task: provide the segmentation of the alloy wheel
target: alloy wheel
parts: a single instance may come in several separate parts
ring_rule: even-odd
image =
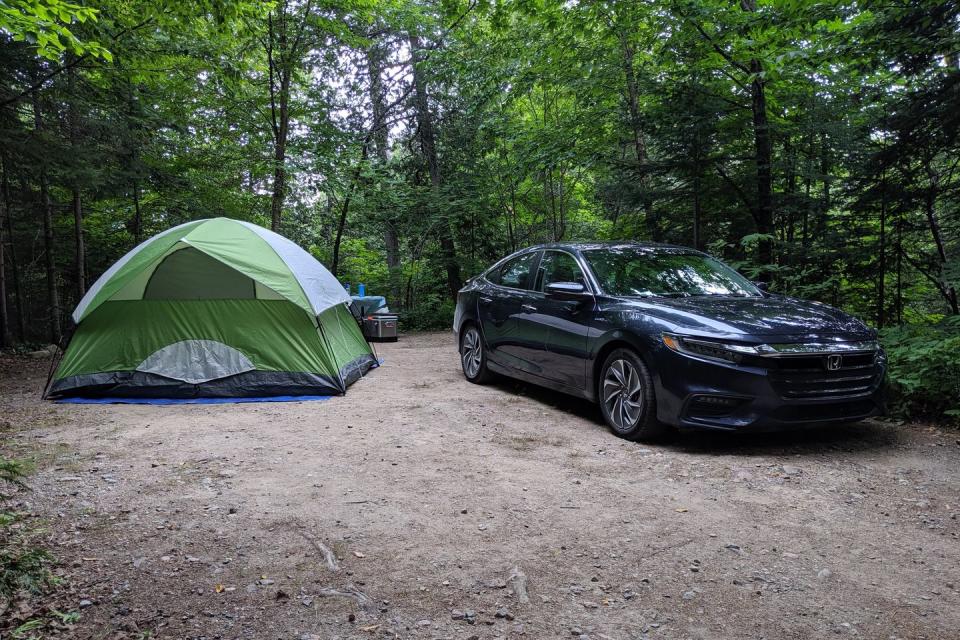
[[[610,420],[618,431],[628,431],[634,428],[642,413],[644,400],[643,385],[640,375],[633,364],[624,359],[616,359],[608,366],[603,380],[602,393],[603,402]]]
[[[471,379],[476,378],[480,370],[482,363],[482,345],[480,336],[477,330],[471,327],[464,336],[461,351],[461,357],[463,370],[467,377]]]

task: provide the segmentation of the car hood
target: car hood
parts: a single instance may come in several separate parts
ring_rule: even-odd
[[[627,305],[671,324],[677,331],[700,335],[728,336],[734,338],[744,336],[776,336],[785,338],[824,337],[848,337],[853,340],[871,337],[875,334],[859,320],[843,312],[823,304],[769,294],[763,297],[741,297],[707,296],[683,298],[658,298],[655,303],[650,299],[620,299]]]

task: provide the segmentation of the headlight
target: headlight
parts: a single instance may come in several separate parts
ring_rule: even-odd
[[[725,343],[667,333],[662,333],[662,340],[665,346],[676,352],[702,358],[735,363],[741,362],[744,356],[779,357],[802,356],[857,352],[861,353],[878,352],[879,346],[876,340],[846,342],[824,343],[768,344],[748,345]]]
[[[673,351],[698,357],[735,363],[741,362],[744,355],[755,355],[759,353],[757,348],[752,346],[729,344],[679,336],[673,334],[663,333],[662,338],[664,344]]]

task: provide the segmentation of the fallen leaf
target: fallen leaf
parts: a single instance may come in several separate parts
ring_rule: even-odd
[[[222,593],[225,589],[224,585],[222,584],[219,584],[215,585],[215,592],[218,593]]]
[[[675,509],[675,511],[679,513],[683,513],[688,512],[688,509],[683,507],[680,507]]]
[[[374,625],[362,626],[360,627],[361,631],[368,632],[375,632],[380,626],[380,624],[372,624]]]
[[[357,551],[353,551],[353,555],[357,557],[358,558],[364,558],[366,557],[364,553]]]

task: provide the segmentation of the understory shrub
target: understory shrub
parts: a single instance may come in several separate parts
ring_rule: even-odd
[[[444,297],[437,295],[426,296],[414,307],[403,311],[401,318],[401,328],[405,331],[419,331],[452,329],[455,306],[454,302]]]
[[[32,545],[32,531],[23,524],[21,515],[9,507],[10,495],[6,492],[11,489],[18,490],[25,489],[24,478],[29,471],[29,466],[21,460],[0,457],[0,611],[4,611],[19,592],[36,593],[54,584],[54,578],[48,568],[52,560],[49,553]]]
[[[960,423],[960,318],[950,317],[935,324],[923,325],[906,325],[882,330],[881,340],[888,357],[888,379],[889,389],[888,408],[891,414],[907,418],[923,418],[946,422]]]

